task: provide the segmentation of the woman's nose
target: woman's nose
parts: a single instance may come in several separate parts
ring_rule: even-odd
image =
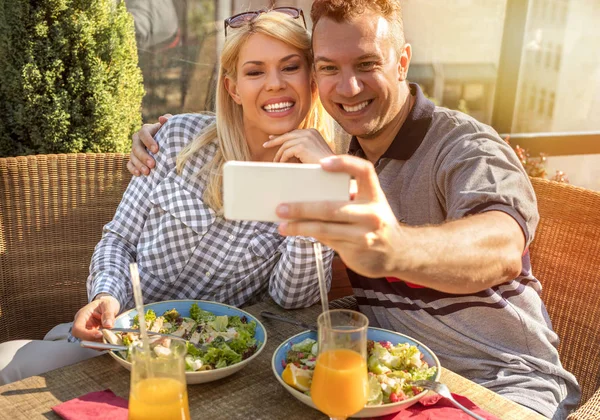
[[[283,76],[280,72],[276,71],[274,72],[270,72],[267,74],[266,85],[266,89],[269,90],[279,90],[284,88],[285,86],[285,82],[282,76]]]

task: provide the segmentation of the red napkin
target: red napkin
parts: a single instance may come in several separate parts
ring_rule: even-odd
[[[377,420],[403,420],[407,419],[416,420],[472,420],[472,418],[460,409],[452,405],[450,401],[438,395],[430,395],[422,398],[419,402],[397,413],[377,418]],[[471,401],[467,398],[456,394],[452,394],[455,399],[466,408],[488,420],[501,420],[490,414],[478,407]]]
[[[127,420],[128,414],[128,400],[117,396],[110,390],[108,389],[103,391],[93,392],[85,395],[65,402],[53,407],[52,410],[65,420]]]

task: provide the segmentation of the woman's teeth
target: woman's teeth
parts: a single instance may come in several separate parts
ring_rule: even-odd
[[[353,106],[350,106],[342,104],[342,108],[347,112],[357,112],[365,108],[370,102],[369,100],[365,101]]]
[[[283,112],[288,110],[293,107],[294,103],[292,102],[280,102],[282,103],[277,103],[265,105],[263,108],[264,109],[268,112]]]

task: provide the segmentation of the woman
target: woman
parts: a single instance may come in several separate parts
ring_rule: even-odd
[[[252,21],[241,20],[238,29],[229,29],[220,60],[221,67],[217,89],[217,116],[190,114],[173,117],[157,134],[162,152],[156,155],[157,167],[149,177],[133,178],[112,221],[104,227],[104,235],[93,254],[88,285],[88,298],[108,302],[104,305],[93,300],[76,315],[72,332],[75,337],[86,339],[99,338],[99,322],[93,314],[100,308],[100,319],[111,325],[114,315],[134,304],[128,270],[129,262],[137,260],[146,302],[190,298],[219,301],[238,306],[253,302],[268,294],[284,308],[309,306],[318,300],[317,276],[311,240],[297,237],[285,239],[278,234],[274,223],[227,221],[222,216],[222,166],[226,160],[272,161],[278,150],[263,147],[269,136],[283,134],[298,128],[317,128],[328,137],[331,124],[320,104],[311,72],[310,38],[297,15],[273,12],[251,15]],[[325,265],[329,266],[333,252],[327,251]]]
[[[311,238],[280,237],[275,223],[227,221],[222,215],[221,172],[226,160],[273,161],[278,149],[262,147],[271,135],[280,135],[296,129],[316,129],[327,138],[331,138],[331,123],[320,104],[311,72],[310,36],[301,23],[301,11],[283,7],[280,12],[257,13],[243,19],[230,18],[228,32],[221,57],[216,116],[186,114],[171,118],[156,136],[162,151],[155,156],[157,166],[150,176],[133,178],[112,221],[105,226],[103,236],[93,254],[87,286],[90,302],[76,314],[72,329],[73,337],[88,340],[101,339],[100,326],[111,327],[118,312],[134,306],[128,267],[130,262],[138,261],[142,290],[146,302],[187,298],[213,300],[238,306],[254,302],[268,295],[284,308],[309,306],[320,298]],[[16,344],[0,349],[0,383],[13,381],[90,357],[91,353],[84,348],[79,355],[64,341],[35,341]],[[327,249],[324,253],[324,266],[329,268],[333,253]],[[28,354],[28,360],[19,360],[19,354]],[[330,269],[325,273],[329,284],[331,275]]]

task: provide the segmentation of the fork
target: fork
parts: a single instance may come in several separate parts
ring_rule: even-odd
[[[419,380],[411,382],[411,385],[430,390],[449,400],[453,405],[462,410],[469,415],[474,418],[478,420],[487,420],[473,412],[462,405],[455,400],[447,386],[444,384],[439,382],[428,380]]]

